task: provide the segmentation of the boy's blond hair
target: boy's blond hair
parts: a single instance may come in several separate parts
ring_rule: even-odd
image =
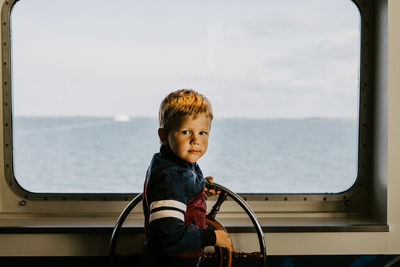
[[[209,119],[211,124],[213,117],[211,105],[208,99],[201,94],[193,90],[189,89],[182,89],[173,92],[166,96],[162,102],[160,106],[159,115],[159,127],[164,129],[166,135],[170,131],[177,119],[181,117],[187,115],[192,115],[195,119],[198,115],[203,114]]]

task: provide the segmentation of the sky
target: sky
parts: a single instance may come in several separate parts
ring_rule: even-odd
[[[169,92],[183,88],[192,88],[204,94],[211,101],[216,118],[236,117],[255,118],[306,118],[310,117],[343,118],[358,118],[360,39],[360,13],[351,0],[256,0],[252,1],[222,0],[190,1],[186,0],[150,1],[117,0],[113,1],[93,0],[18,1],[11,14],[12,30],[12,83],[14,116],[114,116],[123,114],[134,117],[156,117],[160,102]]]

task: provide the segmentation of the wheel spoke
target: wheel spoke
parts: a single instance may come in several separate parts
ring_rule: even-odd
[[[213,206],[209,213],[208,213],[206,217],[211,220],[215,220],[215,218],[220,209],[221,206],[226,199],[228,195],[225,191],[222,191],[219,195],[217,200],[215,204]]]

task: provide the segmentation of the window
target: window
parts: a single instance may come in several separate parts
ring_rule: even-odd
[[[204,94],[211,100],[215,114],[208,153],[199,163],[205,174],[214,176],[215,180],[236,192],[257,193],[337,193],[348,189],[355,182],[358,172],[360,73],[360,12],[351,0],[255,1],[250,4],[244,1],[155,1],[149,2],[127,1],[78,1],[36,1],[18,1],[11,14],[12,46],[12,63],[13,167],[15,178],[27,191],[47,193],[120,193],[141,191],[145,172],[153,153],[158,150],[157,119],[158,106],[164,96],[171,91],[182,88],[192,88]]]

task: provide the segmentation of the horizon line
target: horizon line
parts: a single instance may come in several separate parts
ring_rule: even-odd
[[[120,116],[126,116],[129,120],[140,119],[159,119],[155,116],[134,116],[123,114],[116,115],[15,115],[12,117],[21,118],[83,118],[114,119]],[[339,119],[350,120],[358,120],[358,117],[351,117],[339,116],[335,117],[327,116],[315,116],[293,117],[285,116],[277,117],[279,116],[273,117],[248,117],[244,116],[240,117],[232,117],[222,116],[220,117],[214,117],[214,120],[220,120],[239,119],[258,120],[269,119],[273,120],[278,119],[284,120],[285,119],[311,120],[324,120],[328,119],[335,120]]]

